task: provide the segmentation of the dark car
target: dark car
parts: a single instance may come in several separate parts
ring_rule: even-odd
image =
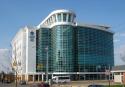
[[[43,83],[43,82],[39,84],[38,83],[38,87],[50,87],[48,83]]]
[[[87,87],[106,87],[103,85],[90,85]]]
[[[9,80],[4,80],[3,82],[8,84],[12,82]]]

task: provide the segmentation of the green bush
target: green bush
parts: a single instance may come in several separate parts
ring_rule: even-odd
[[[110,85],[110,87],[125,87],[125,84],[124,86],[122,85]],[[107,87],[109,87],[109,85],[104,86]]]

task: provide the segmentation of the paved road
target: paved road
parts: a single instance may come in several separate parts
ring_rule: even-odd
[[[63,84],[53,86],[55,87],[88,87],[88,85],[96,84],[105,85],[109,85],[109,82],[107,81],[74,81],[68,84]],[[110,82],[111,86],[112,85],[116,83]]]
[[[0,83],[0,87],[16,87],[14,83],[9,84],[5,83]],[[17,87],[31,87],[27,85],[19,85],[18,83]]]
[[[56,84],[51,87],[89,87],[87,86],[91,84],[95,84],[108,85],[109,84],[108,81],[73,81],[73,82],[66,84]],[[15,84],[14,83],[8,84],[4,83],[0,83],[0,87],[15,87]],[[37,84],[33,84],[23,85],[19,85],[18,83],[18,87],[37,87]],[[112,85],[115,83],[111,82],[111,86]]]

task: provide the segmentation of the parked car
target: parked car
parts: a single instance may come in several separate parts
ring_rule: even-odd
[[[8,84],[12,82],[9,80],[5,80],[2,82],[7,83],[8,83]]]
[[[53,82],[56,83],[69,83],[70,81],[70,76],[54,76],[52,79]]]
[[[38,83],[38,87],[50,87],[48,83],[44,83],[42,81],[39,85]]]
[[[102,85],[92,84],[94,85],[90,85],[87,87],[104,87],[106,86]]]

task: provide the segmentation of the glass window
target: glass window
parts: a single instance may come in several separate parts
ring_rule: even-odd
[[[68,77],[59,77],[59,79],[71,79]]]
[[[73,15],[72,22],[74,22],[74,17]]]
[[[58,17],[58,22],[61,22],[61,14],[58,14],[57,19]]]
[[[71,14],[69,14],[68,21],[69,22],[71,22]]]
[[[120,75],[120,72],[116,72],[115,75]]]
[[[32,31],[31,30],[30,35],[34,35],[34,32]]]
[[[66,19],[66,15],[67,17],[66,13],[63,13],[63,20],[65,23]]]

